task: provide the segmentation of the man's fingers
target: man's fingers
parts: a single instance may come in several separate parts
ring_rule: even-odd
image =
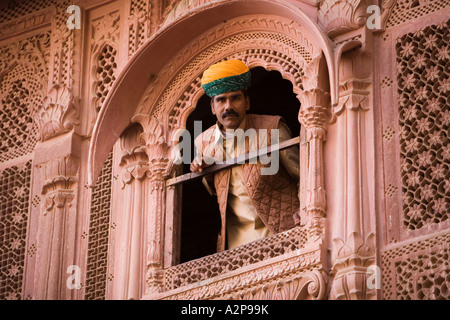
[[[190,168],[192,172],[201,173],[203,168],[209,167],[211,164],[206,163],[202,155],[198,155],[200,156],[195,157],[192,162]]]
[[[197,156],[192,162],[190,167],[191,171],[197,173],[201,173],[202,169],[202,158],[201,156]]]

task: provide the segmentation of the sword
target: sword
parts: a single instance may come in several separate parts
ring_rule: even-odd
[[[238,165],[257,159],[258,156],[264,156],[272,152],[282,150],[291,147],[300,143],[300,136],[293,138],[280,142],[280,143],[269,146],[244,154],[232,159],[227,160],[223,162],[215,164],[202,170],[202,173],[188,173],[166,180],[166,186],[172,186],[186,182],[198,179],[210,174]]]

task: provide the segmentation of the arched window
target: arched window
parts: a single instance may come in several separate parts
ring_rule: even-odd
[[[211,196],[207,191],[200,180],[187,182],[183,186],[181,229],[180,262],[184,262],[217,252],[216,251],[217,236],[220,230],[220,215],[216,197]],[[282,78],[281,74],[277,71],[269,71],[261,67],[251,68],[252,84],[248,91],[251,107],[248,113],[282,116],[292,133],[292,137],[298,136],[300,131],[298,116],[300,105],[299,101],[293,91],[291,82]],[[211,113],[210,100],[209,96],[203,95],[198,101],[195,109],[187,119],[186,128],[192,135],[191,144],[192,151],[194,147],[193,142],[195,138],[194,133],[194,121],[202,121],[202,127],[203,131],[216,123],[216,117]],[[183,173],[190,173],[189,164],[184,164]]]

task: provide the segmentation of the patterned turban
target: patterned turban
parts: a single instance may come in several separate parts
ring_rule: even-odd
[[[245,89],[249,87],[251,82],[251,74],[249,69],[241,60],[226,60],[213,65],[211,67],[204,71],[203,76],[201,81],[202,87],[207,95],[211,97],[224,93],[234,91]]]

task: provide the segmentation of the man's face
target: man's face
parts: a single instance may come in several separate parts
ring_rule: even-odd
[[[249,98],[244,96],[243,90],[239,90],[221,94],[214,96],[211,100],[211,104],[212,112],[217,118],[220,124],[226,129],[237,129],[245,117],[247,111],[249,110],[250,106]]]

